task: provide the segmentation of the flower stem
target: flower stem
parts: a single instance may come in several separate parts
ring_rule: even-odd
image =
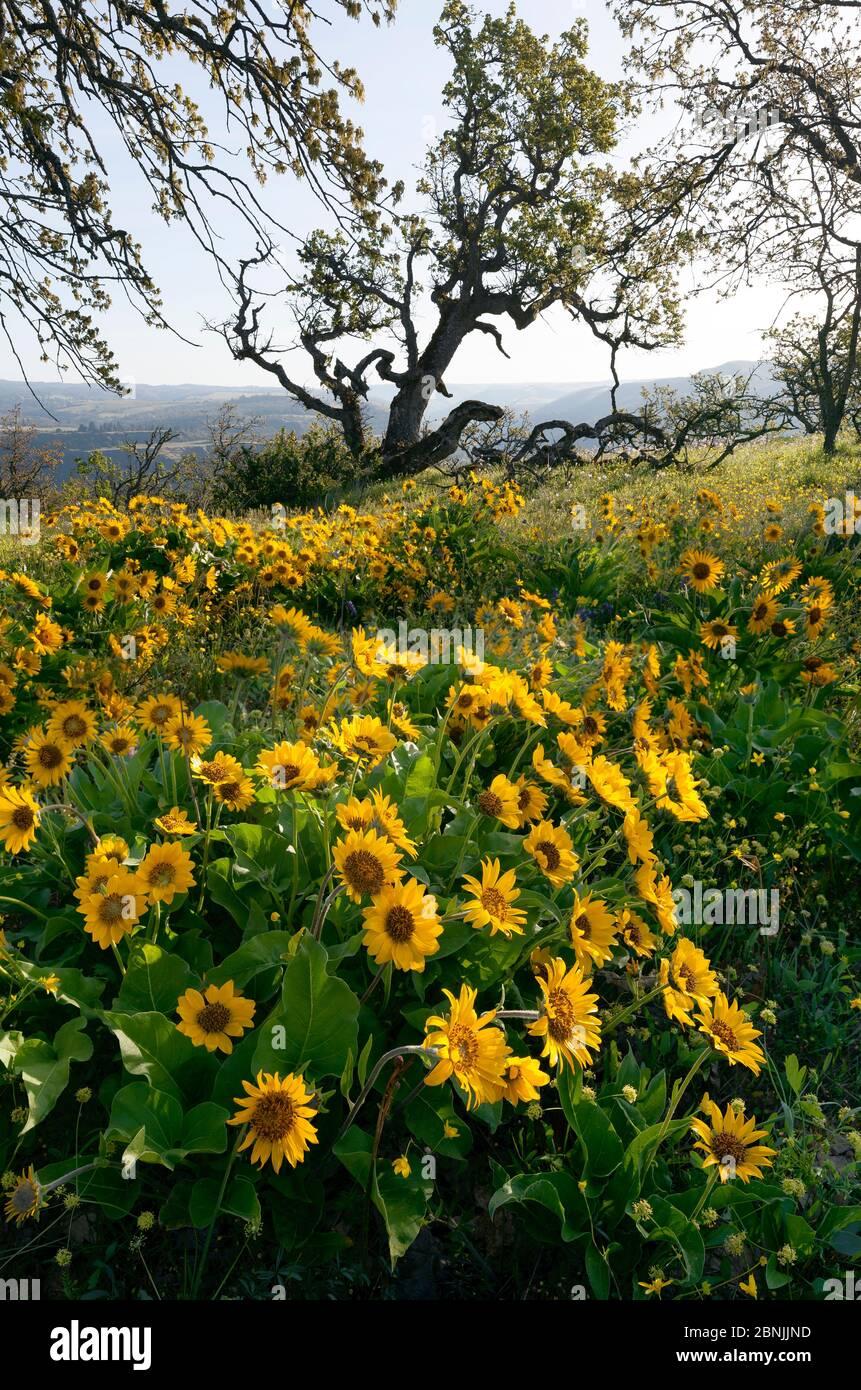
[[[345,1121],[334,1142],[338,1142],[350,1128],[358,1112],[370,1093],[379,1075],[387,1063],[408,1054],[421,1055],[432,1057],[438,1056],[437,1050],[433,1048],[427,1048],[422,1045],[409,1045],[395,1048],[385,1053],[378,1061],[372,1071],[356,1102],[352,1107]]]
[[[227,1184],[238,1149],[239,1144],[245,1132],[247,1126],[243,1125],[239,1130],[236,1139],[226,1162],[213,1216],[208,1229],[200,1261],[196,1270],[191,1292],[191,1298],[196,1299],[207,1261],[212,1238],[221,1208],[221,1204],[227,1188]]]

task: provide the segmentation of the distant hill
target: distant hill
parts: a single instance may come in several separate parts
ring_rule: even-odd
[[[142,439],[156,426],[173,428],[178,434],[171,450],[204,449],[208,422],[225,402],[233,403],[240,415],[256,418],[260,432],[269,437],[283,427],[302,435],[315,417],[279,388],[189,384],[169,385],[136,383],[132,396],[119,397],[75,381],[55,383],[0,380],[0,415],[19,405],[26,419],[38,427],[38,443],[59,448],[63,453],[62,477],[71,473],[76,459],[95,449],[114,455],[126,439]],[[609,382],[565,383],[470,383],[450,385],[451,397],[435,396],[427,416],[432,425],[462,400],[479,399],[528,415],[534,423],[561,418],[576,422],[596,419],[610,410]],[[679,376],[623,382],[617,396],[619,407],[637,410],[644,390],[665,384],[684,394],[691,389],[691,377]],[[775,387],[769,364],[732,360],[708,371],[749,375],[754,389],[768,395]],[[366,409],[372,429],[382,429],[394,388],[381,383],[371,390]]]
[[[575,386],[570,392],[557,396],[531,416],[536,424],[557,418],[574,422],[597,420],[611,409],[610,384],[590,385]],[[618,408],[635,411],[641,406],[644,390],[652,390],[657,386],[670,387],[682,395],[689,394],[692,385],[691,376],[669,376],[621,383],[616,398]],[[777,388],[770,364],[740,360],[726,362],[717,367],[705,369],[708,374],[741,375],[750,379],[751,389],[763,396],[773,394]]]

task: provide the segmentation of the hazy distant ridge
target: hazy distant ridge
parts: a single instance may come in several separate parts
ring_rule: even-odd
[[[254,386],[135,384],[133,396],[119,397],[79,382],[32,383],[32,393],[22,381],[0,380],[0,415],[19,405],[26,419],[38,427],[40,443],[56,445],[63,453],[62,477],[72,470],[75,460],[97,448],[113,455],[126,438],[143,438],[156,426],[172,428],[178,434],[173,450],[205,447],[207,423],[224,403],[233,403],[240,415],[256,418],[261,435],[271,436],[283,427],[303,434],[315,417],[278,387]],[[527,414],[534,423],[555,419],[577,422],[597,420],[610,409],[610,385],[607,381],[569,384],[501,383],[451,384],[451,397],[437,396],[431,403],[427,421],[433,425],[462,400],[479,399],[511,409],[517,416]],[[620,408],[638,410],[644,390],[660,385],[685,393],[692,387],[689,375],[623,382],[616,397]],[[753,388],[767,395],[774,387],[770,365],[746,361],[731,361],[706,370],[731,375],[739,373],[751,376]],[[372,427],[382,429],[393,388],[382,384],[371,391],[366,408]]]

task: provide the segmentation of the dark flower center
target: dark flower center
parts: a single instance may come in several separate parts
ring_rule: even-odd
[[[157,887],[164,887],[174,882],[176,875],[176,870],[174,864],[167,862],[162,862],[157,864],[149,873],[149,879],[152,884]]]
[[[549,841],[542,841],[536,847],[536,854],[541,854],[544,858],[546,868],[551,872],[555,871],[559,866],[561,862],[561,856],[555,844]]]
[[[386,914],[385,929],[390,938],[397,943],[407,942],[415,933],[415,923],[411,912],[406,908],[400,905],[396,905]]]
[[[121,920],[123,914],[124,898],[120,895],[116,893],[106,896],[102,904],[100,914],[103,922],[112,925]]]
[[[205,1033],[221,1033],[231,1020],[230,1010],[221,1002],[207,1003],[197,1016],[197,1024]]]
[[[732,1029],[725,1023],[719,1020],[713,1019],[711,1023],[711,1031],[732,1051],[737,1051],[739,1047],[738,1039]]]
[[[449,1031],[449,1049],[450,1059],[457,1069],[465,1069],[471,1067],[478,1058],[478,1040],[473,1030],[464,1024],[457,1024]]]
[[[743,1162],[746,1156],[746,1147],[742,1141],[734,1135],[723,1133],[716,1133],[711,1136],[710,1145],[712,1152],[722,1165],[729,1158],[737,1165]]]
[[[552,1038],[558,1043],[566,1043],[570,1042],[576,1019],[575,1009],[568,993],[563,989],[559,988],[551,991],[548,1000],[548,1030]]]
[[[295,1107],[289,1096],[284,1091],[263,1095],[255,1105],[252,1118],[253,1129],[260,1137],[271,1142],[282,1140],[290,1133],[295,1121]]]
[[[504,919],[507,909],[507,902],[505,897],[497,888],[489,887],[482,890],[481,899],[482,905],[492,918]]]
[[[375,895],[384,883],[384,872],[380,861],[372,854],[366,850],[358,850],[349,854],[344,861],[344,869],[345,877],[352,887],[364,894]]]

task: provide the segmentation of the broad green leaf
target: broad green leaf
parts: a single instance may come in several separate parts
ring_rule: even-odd
[[[227,1147],[227,1134],[226,1123],[230,1116],[230,1112],[213,1102],[202,1102],[186,1113],[178,1147],[184,1153],[223,1153]]]
[[[189,1197],[189,1215],[194,1227],[209,1227],[218,1211],[238,1217],[247,1222],[258,1221],[261,1216],[261,1208],[253,1183],[245,1178],[235,1175],[230,1181],[219,1205],[218,1199],[221,1182],[216,1178],[204,1178],[196,1181]]]
[[[108,1011],[100,1016],[117,1039],[125,1068],[132,1074],[145,1077],[150,1085],[173,1096],[187,1104],[199,1096],[209,1094],[218,1065],[217,1059],[203,1048],[197,1048],[161,1013],[149,1012],[132,1015]]]
[[[609,1298],[610,1284],[610,1270],[607,1262],[598,1249],[593,1239],[590,1238],[586,1245],[585,1254],[585,1262],[587,1274],[594,1296],[598,1299],[604,1301]]]
[[[119,1166],[97,1168],[79,1176],[74,1182],[76,1191],[83,1201],[99,1205],[110,1219],[120,1219],[126,1216],[139,1198],[139,1190],[135,1181],[123,1179]]]
[[[118,1138],[130,1143],[140,1134],[145,1135],[145,1143],[137,1145],[133,1156],[144,1162],[164,1162],[169,1168],[174,1166],[165,1156],[175,1145],[182,1131],[183,1117],[182,1105],[174,1096],[137,1081],[121,1088],[114,1097],[107,1133],[109,1139]]]
[[[231,979],[238,988],[243,988],[259,973],[286,963],[288,959],[288,948],[293,934],[285,931],[267,931],[251,937],[234,952],[223,960],[219,966],[208,972],[206,983],[220,985]]]
[[[447,1086],[432,1089],[426,1088],[404,1109],[404,1119],[409,1129],[421,1143],[442,1156],[463,1159],[472,1148],[472,1136],[467,1122],[456,1112]],[[457,1133],[446,1137],[446,1125]]]
[[[638,1133],[631,1142],[625,1152],[625,1161],[640,1171],[644,1163],[652,1159],[656,1151],[658,1143],[663,1132],[663,1143],[670,1141],[685,1133],[690,1131],[690,1119],[673,1119],[664,1131],[662,1122],[652,1125]]]
[[[790,1281],[791,1276],[778,1266],[775,1254],[772,1253],[769,1257],[766,1267],[765,1279],[768,1290],[774,1290],[785,1287]]]
[[[807,1221],[803,1217],[790,1212],[785,1218],[787,1235],[789,1244],[799,1252],[806,1255],[811,1252],[815,1245],[816,1239],[816,1233]]]
[[[24,1035],[20,1030],[0,1031],[0,1064],[11,1068],[15,1057],[24,1040]]]
[[[265,1023],[254,1054],[253,1071],[288,1072],[306,1066],[314,1077],[341,1076],[349,1052],[357,1053],[357,1033],[358,999],[345,983],[327,973],[326,949],[305,933],[284,977],[280,1004]]]
[[[234,875],[241,878],[242,874],[250,874],[268,888],[280,889],[285,887],[291,882],[295,863],[292,847],[283,836],[261,825],[241,823],[225,828],[223,833],[234,852]]]
[[[348,1170],[363,1191],[370,1191],[371,1199],[385,1222],[392,1267],[415,1239],[424,1223],[428,1202],[433,1190],[433,1182],[421,1178],[415,1171],[407,1178],[398,1177],[389,1165],[378,1174],[372,1160],[373,1138],[354,1125],[333,1148],[333,1152]]]
[[[93,1043],[82,1031],[86,1026],[86,1020],[79,1015],[65,1023],[57,1032],[51,1045],[39,1039],[30,1039],[22,1043],[15,1056],[14,1067],[23,1080],[29,1103],[29,1115],[20,1133],[24,1133],[33,1128],[50,1113],[69,1081],[71,1061],[87,1061],[93,1053]]]
[[[427,753],[422,753],[414,762],[407,777],[404,789],[404,798],[423,797],[434,787],[434,761]]]
[[[94,1010],[105,987],[104,982],[93,978],[76,969],[43,965],[35,965],[20,956],[16,956],[16,968],[28,981],[37,983],[48,976],[56,977],[59,983],[54,997],[59,1001],[79,1008],[86,1014]]]
[[[230,711],[221,701],[210,700],[203,702],[195,708],[194,715],[204,717],[212,730],[214,743],[219,741],[224,727],[230,723]]]
[[[141,943],[133,947],[125,976],[113,1006],[114,1010],[127,1013],[156,1012],[170,1015],[175,1013],[180,996],[190,987],[200,984],[182,958],[150,943]]]
[[[609,1176],[622,1162],[624,1155],[622,1143],[606,1114],[595,1102],[581,1099],[574,1107],[574,1126],[585,1155],[584,1175],[588,1178],[603,1178]]]
[[[234,887],[230,877],[231,861],[225,857],[211,862],[207,872],[207,891],[214,902],[225,909],[231,916],[236,924],[243,930],[248,920],[254,891],[260,892],[259,888],[255,890],[253,882],[249,879],[242,895]]]
[[[573,1178],[565,1173],[523,1174],[510,1178],[494,1192],[488,1204],[488,1213],[492,1218],[497,1210],[512,1202],[524,1204],[535,1203],[549,1210],[559,1221],[563,1240],[567,1242],[577,1239],[588,1226],[588,1212],[584,1198]]]
[[[229,1116],[225,1109],[210,1102],[203,1102],[185,1113],[179,1100],[140,1081],[119,1089],[112,1104],[108,1136],[125,1140],[129,1146],[124,1157],[134,1157],[148,1163],[158,1162],[171,1169],[191,1152],[223,1153],[227,1145],[226,1122]]]

